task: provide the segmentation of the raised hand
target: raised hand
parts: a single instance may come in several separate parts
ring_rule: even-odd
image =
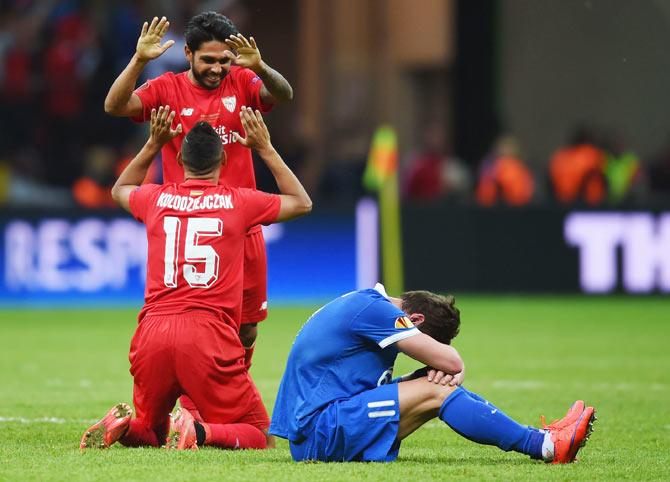
[[[236,51],[237,55],[232,57],[236,65],[255,71],[261,67],[262,61],[260,52],[253,37],[248,39],[241,34],[232,35],[225,41],[228,46]]]
[[[137,43],[136,53],[139,59],[143,61],[150,61],[160,56],[175,43],[174,40],[169,40],[162,45],[161,42],[169,27],[169,21],[163,16],[160,20],[155,16],[149,25],[149,22],[144,22],[141,33]]]
[[[240,118],[247,137],[243,138],[238,134],[234,133],[234,139],[243,146],[261,151],[272,147],[269,132],[264,122],[260,111],[255,111],[249,107],[242,106],[240,110]]]
[[[160,106],[157,110],[153,108],[151,112],[150,129],[150,140],[162,146],[163,145],[175,137],[182,133],[182,126],[180,122],[175,129],[172,129],[172,125],[177,111],[170,111],[170,105]]]

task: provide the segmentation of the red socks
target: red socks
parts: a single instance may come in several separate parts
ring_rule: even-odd
[[[213,424],[201,423],[205,430],[205,445],[213,446],[226,449],[265,449],[267,445],[267,440],[264,432],[252,425],[242,423],[230,424]],[[126,433],[119,441],[123,446],[132,447],[150,446],[158,447],[164,444],[165,434],[161,437],[159,444],[159,438],[156,433],[139,420],[133,418]]]
[[[119,441],[123,445],[129,447],[134,447],[149,446],[158,447],[164,444],[166,433],[162,436],[159,444],[159,439],[156,433],[141,421],[137,419],[132,419],[128,429],[124,435]]]
[[[261,430],[254,426],[242,423],[230,424],[216,424],[202,423],[206,433],[205,445],[214,446],[227,449],[265,449],[267,446],[267,440],[265,435]]]

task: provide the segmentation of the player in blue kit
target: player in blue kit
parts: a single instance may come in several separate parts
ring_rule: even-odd
[[[460,315],[453,298],[422,291],[407,292],[400,298],[389,297],[380,283],[375,288],[348,293],[332,301],[314,313],[299,332],[290,353],[277,397],[269,433],[289,440],[293,460],[348,461],[391,461],[396,459],[401,441],[429,420],[438,417],[459,434],[477,443],[497,446],[506,451],[513,450],[551,463],[570,463],[591,434],[595,413],[593,407],[585,407],[583,401],[575,402],[564,417],[541,429],[520,425],[482,397],[463,388],[464,364],[459,354],[450,344],[459,331]],[[404,377],[392,379],[393,366],[399,351],[425,364],[425,368]]]

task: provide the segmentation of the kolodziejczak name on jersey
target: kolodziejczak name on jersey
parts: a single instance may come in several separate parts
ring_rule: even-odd
[[[188,196],[184,196],[168,193],[162,193],[159,197],[156,203],[157,207],[169,208],[177,211],[190,212],[203,209],[209,210],[214,209],[234,209],[232,199],[232,195],[225,195],[217,194],[194,197]]]

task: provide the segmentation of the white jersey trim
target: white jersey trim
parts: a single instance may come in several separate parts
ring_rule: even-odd
[[[380,283],[376,283],[374,287],[374,291],[375,290],[383,296],[388,299],[389,299],[389,297],[385,289],[384,285]]]
[[[399,341],[416,335],[421,332],[416,327],[401,332],[395,333],[377,343],[383,349],[390,345]]]

